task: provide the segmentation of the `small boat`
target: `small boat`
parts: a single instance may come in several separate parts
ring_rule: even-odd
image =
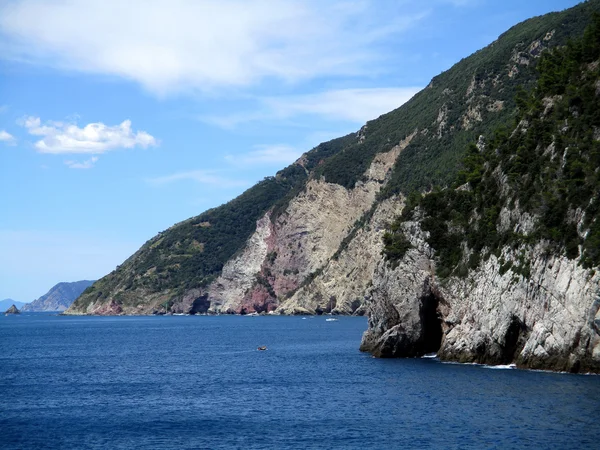
[[[266,351],[267,349],[267,347],[265,346],[260,346],[256,349],[259,351]]]
[[[338,319],[333,317],[329,317],[331,318],[327,318],[326,321],[330,322],[334,321],[338,321]]]

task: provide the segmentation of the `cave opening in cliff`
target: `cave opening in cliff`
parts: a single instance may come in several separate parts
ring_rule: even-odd
[[[434,293],[430,293],[422,298],[422,304],[420,313],[421,317],[421,321],[423,328],[423,346],[422,350],[424,354],[431,353],[437,353],[440,348],[443,334],[441,317],[439,313],[439,299]]]
[[[524,335],[527,331],[525,326],[518,317],[512,315],[511,321],[507,329],[505,336],[505,341],[503,349],[501,364],[507,364],[513,362],[517,353],[521,350],[524,344]]]
[[[198,314],[206,314],[210,307],[211,303],[208,299],[208,295],[202,295],[194,300],[190,309],[189,313],[193,315]]]

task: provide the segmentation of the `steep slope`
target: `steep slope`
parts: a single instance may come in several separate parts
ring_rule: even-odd
[[[536,81],[535,63],[544,48],[566,42],[568,36],[576,37],[581,34],[593,11],[600,9],[600,2],[590,2],[560,13],[555,13],[527,21],[511,29],[489,47],[462,61],[449,71],[435,78],[428,87],[400,109],[369,123],[373,133],[385,132],[379,139],[394,135],[405,126],[401,120],[408,122],[417,130],[410,144],[399,154],[388,182],[379,196],[380,201],[369,210],[358,222],[333,258],[326,264],[315,278],[296,292],[291,299],[284,301],[278,311],[288,313],[304,309],[311,311],[328,310],[332,305],[337,313],[362,313],[365,293],[372,282],[374,271],[380,260],[386,223],[393,221],[404,198],[400,193],[409,193],[415,190],[427,190],[436,184],[441,185],[451,181],[456,174],[468,143],[477,141],[478,137],[489,133],[500,124],[511,123],[515,114],[515,95],[522,86],[530,88]],[[347,157],[343,152],[331,159],[342,159]],[[416,125],[412,122],[416,117],[421,122]],[[377,123],[377,131],[371,125]]]
[[[363,338],[362,349],[380,356],[416,356],[435,351],[442,359],[495,364],[515,363],[524,367],[574,371],[600,371],[600,15],[596,14],[582,39],[572,41],[565,47],[544,53],[539,64],[539,80],[532,92],[518,95],[519,113],[512,128],[498,130],[491,139],[482,139],[470,148],[453,188],[433,192],[421,197],[415,195],[384,237],[386,260],[378,264],[371,291],[369,329]]]
[[[361,313],[364,295],[380,257],[383,225],[395,216],[405,193],[448,184],[456,174],[468,143],[514,117],[517,86],[531,87],[535,80],[535,62],[544,48],[564,44],[569,36],[579,35],[600,2],[595,0],[563,12],[532,19],[513,28],[488,47],[467,58],[433,80],[429,86],[400,108],[369,122],[357,133],[322,144],[273,177],[266,179],[227,204],[176,225],[150,240],[115,271],[97,282],[82,295],[67,312],[71,314],[135,314],[181,312],[199,313],[269,311],[276,309],[284,313],[322,312]]]
[[[62,282],[57,284],[53,287],[45,294],[34,301],[23,306],[21,311],[24,312],[63,311],[70,307],[73,302],[80,296],[83,291],[94,283],[93,279],[74,282]]]

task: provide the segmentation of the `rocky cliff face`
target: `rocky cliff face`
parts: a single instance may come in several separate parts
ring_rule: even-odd
[[[85,289],[93,284],[94,280],[83,280],[75,282],[65,282],[59,283],[53,287],[44,295],[30,303],[23,305],[22,311],[31,312],[58,311],[65,311],[81,294]]]
[[[270,210],[257,223],[256,230],[238,253],[225,264],[219,277],[207,287],[188,290],[171,303],[172,291],[166,291],[155,294],[148,292],[143,301],[129,307],[114,301],[108,302],[102,301],[89,303],[84,310],[72,310],[67,313],[99,314],[232,313],[273,312],[283,301],[283,306],[277,313],[300,313],[311,314],[336,308],[337,312],[346,314],[354,312],[362,305],[364,289],[370,280],[375,262],[380,256],[381,247],[380,234],[360,230],[361,240],[352,243],[351,247],[343,252],[336,267],[355,280],[348,292],[340,293],[340,301],[335,301],[333,307],[331,297],[316,291],[307,298],[304,288],[312,284],[305,280],[320,280],[325,268],[332,264],[332,257],[358,221],[375,203],[377,194],[385,184],[398,155],[412,140],[414,132],[389,151],[376,156],[360,182],[352,189],[322,180],[310,180],[303,191],[291,199],[285,210],[275,218]],[[395,201],[388,200],[377,207],[371,222],[373,227],[383,229],[383,221],[391,217]],[[365,266],[350,268],[358,257]]]
[[[378,262],[369,295],[369,330],[364,334],[361,349],[382,357],[415,357],[434,351],[443,360],[489,364],[514,363],[520,367],[575,372],[600,372],[600,195],[600,142],[594,132],[600,125],[600,95],[596,89],[600,78],[600,15],[595,15],[583,38],[573,41],[566,47],[542,55],[539,65],[540,80],[531,92],[521,96],[516,126],[498,132],[488,145],[483,138],[469,149],[453,187],[414,197],[391,226],[384,240],[386,260]]]
[[[361,349],[382,357],[412,357],[435,351],[444,360],[490,364],[516,363],[520,367],[549,369],[563,371],[600,371],[600,273],[582,268],[575,261],[548,253],[542,242],[529,250],[525,256],[532,263],[529,279],[510,270],[503,272],[500,267],[507,263],[518,265],[524,254],[507,247],[502,250],[501,258],[491,255],[488,261],[472,272],[465,279],[455,278],[441,281],[436,278],[434,252],[428,245],[418,222],[410,222],[406,225],[412,247],[395,269],[385,260],[378,263],[368,298],[370,311],[369,328],[363,337]]]
[[[277,311],[281,314],[303,313],[308,314],[323,313],[364,315],[366,311],[364,298],[368,288],[372,283],[374,273],[377,263],[381,260],[382,240],[382,235],[387,225],[395,216],[401,203],[400,197],[393,197],[378,204],[364,226],[358,227],[345,247],[340,249],[339,254],[329,259],[324,267],[312,280],[295,291],[291,297],[283,301]]]
[[[535,62],[544,48],[563,44],[570,35],[580,34],[593,8],[600,9],[600,2],[595,0],[570,11],[531,20],[512,28],[492,44],[434,79],[429,86],[402,107],[368,123],[358,133],[323,144],[302,156],[297,162],[227,204],[176,225],[153,238],[121,266],[88,289],[66,314],[272,313],[287,314],[362,314],[370,310],[370,326],[362,346],[380,356],[413,356],[436,350],[452,360],[508,361],[532,346],[525,346],[543,323],[545,331],[557,310],[548,308],[543,319],[531,318],[546,289],[564,297],[563,284],[553,284],[547,264],[543,277],[541,262],[531,264],[532,279],[541,286],[535,295],[529,279],[517,280],[513,271],[497,272],[516,257],[508,246],[469,274],[469,278],[442,283],[436,278],[435,253],[428,245],[418,222],[414,223],[413,247],[394,269],[382,257],[382,238],[388,226],[401,211],[409,191],[428,191],[435,185],[449,186],[461,163],[467,143],[514,119],[516,86],[531,87],[535,80]],[[480,302],[508,298],[500,309],[486,325]],[[576,351],[580,367],[592,366],[582,339]],[[526,229],[526,216],[511,209],[503,214],[505,222],[521,221]],[[572,286],[582,285],[587,277],[572,266]],[[550,349],[550,342],[560,334],[569,343],[573,329],[544,340],[541,348]],[[577,317],[587,299],[579,307],[569,306],[564,309]],[[588,300],[598,278],[587,280]],[[567,260],[552,263],[567,270]],[[470,310],[469,295],[478,307]],[[526,364],[536,366],[531,357]]]
[[[348,314],[357,310],[362,303],[362,291],[369,276],[369,262],[379,257],[377,236],[368,236],[373,245],[362,249],[367,266],[348,268],[351,262],[347,252],[343,252],[346,268],[354,273],[355,282],[347,294],[339,293],[340,299],[334,298],[338,291],[314,287],[323,282],[323,274],[329,274],[331,287],[343,280],[328,270],[335,261],[340,261],[339,257],[333,258],[345,239],[349,236],[358,220],[375,204],[377,194],[385,184],[398,154],[409,145],[413,137],[414,132],[389,151],[376,156],[361,181],[349,190],[339,185],[320,181],[309,181],[305,192],[293,200],[284,214],[278,217],[274,225],[274,234],[269,247],[271,258],[266,260],[262,270],[276,298],[282,299],[277,311],[281,314],[310,314],[334,311]],[[386,207],[378,207],[377,211],[385,211]]]

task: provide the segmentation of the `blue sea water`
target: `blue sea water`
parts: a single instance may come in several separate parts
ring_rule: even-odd
[[[63,317],[45,314],[25,314],[0,318],[0,448],[104,448],[115,449],[210,448],[394,449],[407,448],[600,448],[600,377],[515,370],[491,370],[482,366],[445,364],[433,359],[384,360],[358,352],[361,335],[367,324],[365,318],[342,317],[336,322],[326,322],[324,317],[309,318],[293,317],[186,316],[160,317]],[[267,345],[268,351],[256,351],[259,345]]]

